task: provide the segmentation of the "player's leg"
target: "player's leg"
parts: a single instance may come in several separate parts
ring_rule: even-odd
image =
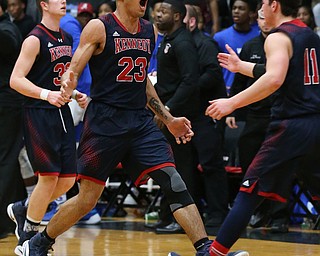
[[[96,183],[89,180],[82,179],[80,185],[79,194],[71,198],[61,205],[59,210],[49,223],[47,227],[47,233],[49,237],[54,238],[66,231],[91,210],[94,208],[104,188],[104,186]]]
[[[154,171],[149,174],[160,186],[168,201],[172,212],[177,221],[182,227],[185,231],[192,243],[195,244],[199,241],[203,239],[208,240],[203,223],[198,210],[193,201],[188,191],[184,182],[179,174],[175,168],[169,166]]]
[[[64,204],[62,204],[59,210],[53,217],[49,222],[47,226],[43,232],[39,233],[31,238],[30,241],[25,241],[23,244],[23,255],[46,255],[48,251],[55,242],[55,238],[61,234],[66,231],[75,224],[95,206],[104,188],[104,185],[98,184],[92,181],[83,179],[82,178],[80,186],[79,194],[66,201]]]

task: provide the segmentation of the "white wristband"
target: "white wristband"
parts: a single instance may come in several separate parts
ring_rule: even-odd
[[[76,97],[79,92],[78,90],[74,89],[72,93],[72,96],[70,96],[74,99],[76,99]]]
[[[51,90],[43,89],[42,88],[40,95],[40,99],[43,100],[47,101],[48,95],[50,91]]]

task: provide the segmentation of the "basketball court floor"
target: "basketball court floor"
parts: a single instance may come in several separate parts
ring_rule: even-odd
[[[169,251],[174,251],[178,253],[182,256],[189,256],[196,255],[192,245],[184,234],[157,235],[151,230],[144,227],[144,219],[135,215],[131,208],[129,208],[127,217],[119,218],[104,217],[101,223],[96,225],[76,225],[57,239],[54,248],[53,256],[89,256],[93,255],[120,256],[167,256]],[[267,228],[253,229],[248,228],[243,234],[241,239],[234,245],[233,250],[243,249],[249,251],[251,256],[320,256],[320,230],[316,231],[312,230],[303,230],[299,227],[290,227],[289,233],[285,234],[272,234]],[[13,251],[17,241],[15,236],[13,235],[0,240],[0,256],[5,256],[14,255]],[[214,239],[217,230],[213,229],[207,229],[211,239]]]

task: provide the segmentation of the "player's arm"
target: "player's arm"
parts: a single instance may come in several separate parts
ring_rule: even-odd
[[[146,94],[147,96],[147,105],[158,117],[167,127],[176,139],[176,141],[179,145],[181,142],[185,143],[191,140],[191,138],[194,134],[191,128],[191,122],[187,119],[183,117],[176,118],[172,116],[167,108],[163,105],[156,92],[151,82],[147,76]]]
[[[258,64],[241,60],[231,47],[227,44],[226,43],[226,48],[229,53],[219,53],[218,56],[218,60],[220,64],[220,66],[234,73],[240,73],[246,76],[251,77],[258,78],[265,73],[265,65],[263,64]]]
[[[72,58],[69,69],[64,74],[61,79],[61,90],[63,94],[66,98],[70,98],[72,96],[72,92],[76,87],[78,78],[81,74],[84,68],[89,61],[92,56],[101,52],[104,46],[105,40],[105,29],[103,24],[101,20],[97,19],[93,19],[85,26],[81,34],[80,42]]]
[[[287,74],[290,59],[292,56],[292,43],[288,36],[283,33],[275,33],[268,36],[265,42],[265,49],[267,61],[266,68],[266,73],[259,78],[256,82],[245,90],[228,99],[222,99],[211,101],[209,106],[206,111],[206,114],[216,119],[220,119],[224,116],[229,114],[238,108],[240,108],[265,98],[277,90],[283,83]]]
[[[60,107],[65,104],[65,100],[62,97],[60,92],[46,90],[36,85],[26,78],[27,75],[30,71],[34,63],[36,58],[40,51],[40,42],[38,38],[34,36],[30,36],[25,39],[22,45],[21,51],[19,56],[14,67],[10,80],[10,86],[17,91],[22,94],[26,96],[38,99],[47,100],[51,104]]]

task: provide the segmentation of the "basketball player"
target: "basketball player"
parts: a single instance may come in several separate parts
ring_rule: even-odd
[[[117,0],[117,8],[115,12],[90,21],[84,29],[81,36],[80,43],[72,59],[69,70],[63,76],[61,90],[65,98],[69,98],[77,84],[77,79],[87,62],[89,62],[93,80],[91,91],[91,101],[87,109],[84,121],[84,128],[79,147],[79,159],[78,168],[80,183],[80,193],[63,204],[57,213],[51,220],[45,230],[24,243],[24,255],[45,255],[54,242],[56,237],[66,231],[95,206],[105,186],[105,182],[120,161],[137,186],[144,181],[148,175],[159,184],[169,200],[171,209],[178,222],[185,230],[189,238],[197,250],[201,250],[208,238],[198,211],[186,188],[185,184],[176,170],[170,146],[153,121],[153,116],[146,105],[165,123],[176,139],[177,143],[189,141],[193,135],[190,122],[185,117],[175,118],[164,108],[147,76],[147,66],[154,47],[155,38],[152,24],[142,19],[147,6],[147,0]]]
[[[24,111],[24,126],[25,132],[24,136],[28,155],[34,171],[38,176],[38,182],[29,200],[27,211],[24,204],[20,202],[8,205],[8,213],[12,220],[16,222],[17,228],[16,234],[19,241],[15,251],[16,255],[22,255],[22,243],[30,238],[38,232],[40,223],[47,209],[49,203],[69,190],[75,182],[76,170],[76,155],[74,126],[70,110],[67,103],[71,100],[63,98],[60,89],[61,77],[70,64],[72,53],[72,37],[59,28],[60,18],[66,14],[66,0],[47,0],[45,1],[38,1],[39,7],[43,15],[41,22],[30,33],[23,43],[21,51],[12,73],[10,83],[11,87],[26,96]],[[87,98],[85,94],[78,93],[76,98],[84,108]]]
[[[259,78],[253,85],[236,95],[228,99],[220,99],[212,101],[206,112],[209,116],[219,119],[224,116],[239,108],[260,100],[274,93],[274,99],[271,111],[272,119],[264,142],[248,169],[233,207],[221,228],[207,255],[225,255],[238,238],[247,225],[254,210],[265,198],[285,202],[290,194],[291,185],[295,172],[304,181],[315,200],[320,200],[319,176],[319,167],[320,161],[318,155],[320,148],[320,91],[319,80],[320,48],[320,39],[312,30],[299,20],[295,19],[300,2],[299,0],[263,0],[262,8],[267,26],[276,27],[267,38],[264,45],[266,54],[266,73]],[[250,69],[241,73],[248,74],[256,72],[253,67],[259,67],[251,63],[245,67]],[[241,255],[248,255],[246,252]]]

